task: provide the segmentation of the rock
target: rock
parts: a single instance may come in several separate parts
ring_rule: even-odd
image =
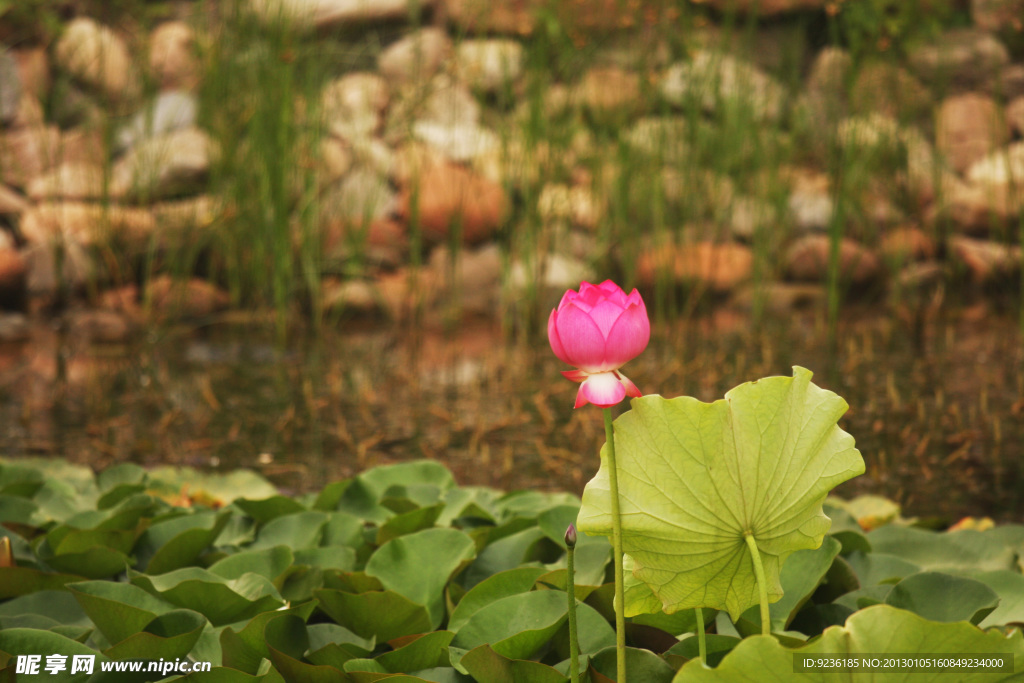
[[[147,295],[151,308],[151,313],[158,318],[172,318],[199,319],[206,318],[226,308],[230,302],[229,294],[206,281],[194,278],[183,282],[167,276],[159,276],[148,282]]]
[[[814,230],[823,230],[831,223],[834,211],[834,204],[831,194],[829,177],[823,173],[812,172],[799,172],[794,175],[788,202],[789,212],[798,231],[804,232]]]
[[[9,122],[10,127],[15,128],[19,128],[40,127],[46,124],[44,111],[41,104],[35,95],[23,90],[21,98],[18,104],[17,112],[13,120]]]
[[[14,343],[27,341],[31,336],[31,329],[28,318],[24,313],[16,312],[4,312],[0,314],[0,343]]]
[[[35,297],[40,296],[51,297],[57,294],[59,287],[57,276],[56,255],[53,245],[41,242],[30,242],[21,252],[27,269],[26,284],[29,295]],[[95,279],[95,267],[92,258],[84,246],[76,242],[64,242],[61,260],[61,276],[65,288],[70,292],[79,292]]]
[[[975,283],[984,284],[996,282],[1019,273],[1021,264],[1021,247],[959,236],[952,236],[949,241],[949,248],[954,257],[966,268]]]
[[[523,47],[518,41],[503,39],[486,39],[484,40],[463,40],[457,46],[455,52],[455,69],[460,79],[472,89],[488,92],[496,92],[513,84],[520,78],[523,72]]]
[[[820,128],[825,129],[847,113],[848,103],[849,78],[853,68],[853,59],[847,51],[836,47],[825,47],[815,57],[807,77],[803,104],[815,124]]]
[[[971,166],[966,173],[968,183],[954,186],[949,202],[949,211],[954,222],[961,231],[973,234],[986,234],[993,228],[1016,220],[1024,204],[1024,140],[991,153]]]
[[[387,107],[390,98],[387,82],[379,75],[363,72],[353,72],[333,81],[324,88],[321,95],[321,105],[325,122],[332,134],[350,141],[371,137],[380,128],[382,111]]]
[[[966,174],[967,179],[971,182],[989,188],[999,185],[1008,185],[1012,184],[1024,186],[1024,141],[1018,141],[988,155],[971,165]]]
[[[434,273],[433,280],[438,283],[441,301],[453,302],[461,312],[492,317],[499,309],[504,258],[498,245],[490,243],[475,249],[462,249],[457,252],[453,269],[451,252],[443,246],[437,248],[430,254],[429,269]]]
[[[109,343],[116,344],[126,342],[133,336],[137,329],[136,323],[121,312],[107,309],[90,309],[73,311],[67,314],[67,322],[70,336],[77,339],[84,339],[94,343]]]
[[[13,122],[18,113],[20,103],[22,96],[22,84],[17,62],[9,50],[0,45],[0,124],[9,124]]]
[[[829,236],[810,234],[800,238],[787,249],[783,259],[785,272],[788,278],[799,281],[822,282],[827,279],[831,247]],[[839,253],[839,271],[841,279],[858,285],[867,283],[880,274],[880,263],[878,257],[870,250],[848,238],[841,238]]]
[[[758,68],[729,55],[701,50],[689,61],[679,62],[669,67],[663,77],[660,86],[662,95],[669,103],[682,107],[688,102],[696,100],[705,111],[713,112],[724,105],[749,107],[751,115],[759,119],[775,120],[781,115],[785,92],[781,85]]]
[[[44,98],[50,93],[51,85],[50,65],[46,49],[42,47],[30,47],[10,51],[17,65],[23,91],[31,94],[38,100]]]
[[[17,215],[22,213],[28,209],[30,204],[22,195],[6,185],[0,184],[0,215]]]
[[[392,178],[399,186],[407,186],[417,182],[421,174],[431,166],[447,163],[447,157],[435,147],[419,141],[411,140],[401,145],[397,150],[395,156],[395,161]]]
[[[997,76],[993,79],[994,83],[988,88],[991,92],[1000,94],[1005,100],[1011,100],[1020,97],[1024,97],[1024,63],[1014,63],[1003,68]]]
[[[68,130],[62,131],[59,140],[60,159],[61,163],[78,163],[105,166],[109,160],[108,149],[103,130],[95,128],[75,128]]]
[[[397,198],[395,192],[384,178],[368,169],[357,167],[343,178],[340,184],[323,196],[323,217],[327,220],[341,220],[347,223],[362,225],[381,220],[394,213],[397,207]]]
[[[30,180],[53,166],[58,158],[60,135],[59,130],[53,126],[35,126],[8,131],[0,135],[0,181],[15,187],[25,188]]]
[[[996,32],[1004,31],[1024,32],[1024,0],[970,0],[971,16],[976,26],[982,30]]]
[[[448,238],[449,232],[454,228],[460,231],[462,241],[469,244],[476,244],[487,240],[500,226],[504,218],[507,206],[505,194],[501,186],[463,167],[449,163],[431,165],[420,173],[418,189],[408,186],[403,188],[400,201],[400,212],[407,222],[416,220],[425,237],[430,240],[440,242]],[[418,200],[418,207],[411,206],[414,195]]]
[[[926,261],[932,259],[935,255],[936,249],[933,241],[919,228],[915,226],[907,226],[888,231],[881,240],[880,250],[886,262],[905,263],[912,261]]]
[[[23,256],[18,250],[9,246],[0,248],[0,308],[20,310],[24,308],[27,282],[27,265]]]
[[[607,67],[593,67],[587,70],[574,92],[574,99],[594,113],[603,114],[636,112],[642,104],[640,78],[637,73],[613,66]]]
[[[297,28],[309,28],[324,29],[337,27],[346,24],[367,22],[388,19],[398,19],[408,17],[410,10],[409,0],[249,0],[249,7],[266,25],[278,25],[284,21]],[[431,0],[424,0],[421,5],[425,6],[432,4]]]
[[[86,17],[78,17],[69,23],[57,43],[54,52],[57,65],[86,85],[100,91],[109,99],[115,101],[130,100],[138,94],[139,82],[133,66],[133,60],[124,41],[111,30]]]
[[[948,97],[940,105],[937,117],[936,145],[946,155],[952,168],[958,172],[963,172],[974,163],[1004,143],[1009,138],[1005,121],[1001,120],[996,102],[990,97],[973,93]]]
[[[637,120],[624,134],[625,143],[636,152],[654,157],[666,164],[673,165],[685,164],[690,158],[690,148],[687,141],[691,123],[685,117],[644,117]]]
[[[160,202],[153,205],[151,210],[159,230],[159,242],[161,246],[168,246],[167,239],[172,236],[180,236],[186,240],[194,240],[197,234],[196,230],[210,227],[224,211],[219,200],[207,195],[202,195],[173,201]]]
[[[745,196],[737,196],[728,206],[725,223],[729,226],[730,234],[734,237],[750,242],[762,231],[774,232],[778,223],[778,211],[773,204],[755,197]]]
[[[930,116],[932,107],[932,97],[923,84],[905,69],[887,62],[870,62],[861,68],[851,88],[849,100],[851,111],[857,114],[879,114],[901,121],[914,121],[925,120]]]
[[[428,94],[417,114],[419,120],[432,121],[442,125],[452,127],[478,124],[481,110],[480,105],[465,86],[452,80],[446,76],[437,76],[430,82]]]
[[[145,244],[157,228],[152,212],[144,209],[112,205],[92,204],[70,201],[37,203],[23,214],[20,229],[22,235],[28,243],[48,246],[57,243],[75,243],[85,246],[105,244],[112,238],[137,245]]]
[[[604,209],[587,186],[571,186],[549,183],[542,188],[537,207],[539,217],[544,223],[565,222],[594,231],[602,218]]]
[[[446,157],[454,161],[469,161],[499,149],[501,142],[496,133],[474,124],[463,124],[447,125],[433,121],[415,121],[412,128],[413,135],[437,150]]]
[[[757,299],[767,312],[780,315],[786,315],[799,310],[822,309],[827,301],[827,292],[821,284],[777,282],[763,282],[753,286],[746,286],[735,294],[732,301],[738,308],[752,310]]]
[[[646,249],[640,253],[636,265],[636,274],[638,285],[645,288],[654,287],[659,277],[667,275],[675,283],[687,283],[719,292],[729,292],[751,276],[753,264],[753,254],[749,246],[733,243],[716,243],[707,241],[674,245],[669,244]]]
[[[111,196],[121,199],[142,200],[172,197],[201,190],[208,174],[211,162],[216,153],[215,145],[206,133],[198,128],[191,127],[177,130],[141,141],[114,165],[111,175]]]
[[[827,5],[826,0],[707,0],[707,5],[721,12],[739,12],[764,17],[800,11],[820,10]]]
[[[105,195],[104,168],[95,165],[79,163],[65,163],[38,176],[29,183],[27,193],[31,199],[38,201],[45,199],[100,199]]]
[[[537,267],[528,268],[521,260],[514,261],[510,269],[508,280],[509,292],[512,296],[512,303],[516,303],[528,292],[532,292],[539,299],[539,306],[555,308],[567,289],[577,289],[582,281],[592,281],[596,277],[593,270],[582,260],[557,253],[553,253],[546,256],[539,265],[539,272]]]
[[[932,42],[912,49],[908,56],[909,63],[915,74],[927,84],[944,89],[951,86],[968,90],[979,88],[995,73],[1010,62],[1010,56],[1005,46],[996,38],[987,32],[972,28],[945,31]]]
[[[1024,136],[1024,96],[1013,99],[1006,107],[1005,112],[1005,117],[1011,128],[1019,135]]]
[[[542,7],[542,0],[446,0],[445,6],[451,20],[471,32],[528,35],[533,32],[536,12]]]
[[[340,180],[351,168],[353,163],[352,154],[348,148],[337,138],[329,137],[321,140],[319,144],[321,168],[322,172],[320,180],[322,186],[328,186]]]
[[[425,27],[412,32],[384,49],[378,57],[378,71],[387,81],[401,85],[428,81],[436,74],[444,60],[451,54],[452,48],[451,40],[443,30],[433,27]]]
[[[150,71],[158,82],[161,90],[168,91],[180,90],[187,91],[194,90],[199,84],[201,68],[196,55],[195,36],[191,26],[181,21],[168,21],[157,26],[150,36],[149,59]]]
[[[357,221],[335,218],[325,220],[322,230],[323,238],[323,256],[330,261],[353,261],[363,266],[368,265],[372,268],[395,268],[404,264],[409,250],[409,240],[404,226],[392,219],[378,219],[367,224],[361,220]]]
[[[117,134],[117,150],[122,151],[131,147],[142,140],[160,136],[178,130],[193,127],[197,124],[198,103],[194,95],[183,91],[168,91],[160,93],[142,112],[137,113],[129,124]]]

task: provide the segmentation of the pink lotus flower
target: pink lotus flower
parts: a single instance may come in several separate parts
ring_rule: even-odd
[[[644,302],[635,288],[629,295],[609,279],[597,286],[583,281],[578,292],[571,290],[566,292],[557,308],[551,312],[548,323],[548,338],[553,351],[560,360],[579,369],[562,372],[566,378],[582,383],[575,402],[575,409],[590,403],[600,407],[609,407],[618,403],[626,396],[637,397],[643,395],[632,382],[618,371],[621,366],[641,353],[647,346],[650,336],[650,325]]]

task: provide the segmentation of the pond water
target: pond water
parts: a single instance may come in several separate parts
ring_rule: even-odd
[[[177,464],[215,470],[250,466],[288,492],[316,490],[329,481],[378,464],[423,457],[444,461],[463,485],[570,490],[578,494],[596,471],[604,426],[598,408],[572,409],[577,384],[564,380],[543,336],[514,342],[492,321],[468,322],[449,332],[347,322],[309,339],[278,344],[265,325],[243,324],[229,317],[203,326],[157,328],[131,345],[85,345],[41,321],[33,326],[30,341],[0,348],[0,452],[6,456],[55,456],[101,468],[125,460],[147,465]],[[1024,509],[1022,344],[1016,317],[979,307],[938,313],[913,334],[910,322],[869,307],[847,306],[832,340],[820,313],[808,312],[767,320],[754,329],[747,314],[721,310],[656,325],[650,348],[624,368],[643,392],[715,400],[736,384],[804,366],[815,372],[815,382],[842,395],[852,407],[840,424],[854,436],[867,464],[867,473],[837,490],[845,497],[867,492],[891,497],[902,505],[905,513],[954,521],[965,514],[1020,521]]]

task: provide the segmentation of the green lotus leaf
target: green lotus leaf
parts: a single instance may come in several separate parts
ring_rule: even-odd
[[[417,507],[409,511],[397,515],[384,522],[378,529],[376,544],[381,545],[397,537],[433,527],[445,507],[441,503],[424,507]]]
[[[287,683],[347,683],[348,679],[343,671],[332,666],[315,664],[304,661],[304,655],[310,646],[305,624],[300,617],[290,614],[284,614],[268,621],[264,630],[271,661]]]
[[[477,558],[466,571],[464,584],[469,588],[490,576],[506,570],[513,569],[529,562],[555,558],[545,558],[542,554],[544,548],[557,549],[540,528],[535,526],[528,520],[522,520],[528,527],[497,540],[490,541],[480,552]]]
[[[615,645],[615,632],[611,623],[595,609],[586,603],[577,602],[577,633],[579,653],[585,655],[593,654]],[[562,659],[568,659],[570,655],[568,632],[568,623],[559,631],[554,639],[555,650]]]
[[[872,556],[883,554],[893,555],[915,564],[925,571],[949,572],[956,573],[963,570],[992,571],[1015,568],[1015,549],[1002,541],[999,536],[973,530],[962,530],[947,532],[937,532],[923,529],[889,525],[872,531],[867,535],[872,547]]]
[[[293,498],[280,495],[276,495],[268,498],[257,499],[239,498],[231,504],[236,507],[259,523],[264,524],[276,518],[290,514],[307,511],[307,508]]]
[[[476,545],[469,536],[459,530],[434,528],[421,531],[393,539],[382,546],[371,556],[366,565],[366,574],[378,578],[386,589],[396,591],[418,604],[426,606],[431,617],[432,629],[439,625],[444,615],[444,589],[451,577],[459,571],[476,556]]]
[[[509,658],[497,652],[487,644],[483,644],[466,653],[459,662],[478,683],[566,683],[567,678],[552,667],[538,662]]]
[[[214,667],[208,672],[198,672],[174,678],[166,679],[167,683],[173,682],[178,683],[285,683],[279,672],[271,666],[269,660],[266,660],[266,672],[258,674],[251,674],[227,667]]]
[[[188,655],[198,640],[207,622],[202,615],[191,610],[178,609],[167,612],[155,618],[140,631],[133,634],[103,652],[113,660],[163,659],[169,661]]]
[[[999,605],[978,624],[982,628],[1012,624],[1024,624],[1024,575],[1014,571],[1004,570],[989,572],[978,572],[969,574],[970,577],[984,584],[994,591],[1000,598]]]
[[[498,600],[479,610],[459,629],[452,643],[455,647],[471,650],[486,642],[498,653],[511,659],[527,659],[548,642],[567,619],[567,595],[560,591],[545,590],[518,594]]]
[[[38,505],[28,498],[6,494],[0,494],[0,522],[4,522],[34,526],[39,526],[46,522],[38,513]]]
[[[16,567],[0,567],[0,600],[22,596],[27,596],[38,591],[47,591],[60,589],[66,584],[81,581],[84,577],[76,574],[47,572],[28,567],[14,566]]]
[[[147,529],[140,538],[137,548],[140,563],[144,563],[146,572],[150,574],[161,574],[194,564],[199,555],[212,544],[219,535],[228,521],[229,512],[223,511],[218,513],[204,512],[180,516],[154,524]]]
[[[241,670],[253,675],[260,673],[261,662],[269,659],[269,652],[264,634],[267,622],[284,614],[294,614],[305,622],[316,607],[316,601],[311,601],[283,611],[266,611],[255,616],[237,632],[230,626],[222,629],[220,633],[220,644],[222,655],[222,662],[225,666]]]
[[[152,469],[148,473],[151,488],[177,494],[186,490],[190,496],[199,499],[211,499],[226,505],[241,497],[252,499],[268,498],[278,494],[277,489],[258,473],[243,468],[221,474],[201,471],[190,467],[164,466]]]
[[[236,579],[248,572],[259,574],[272,582],[291,567],[295,560],[292,550],[286,546],[276,546],[260,550],[248,550],[230,555],[209,566],[208,571],[228,579]]]
[[[334,589],[322,589],[313,593],[319,601],[319,608],[340,625],[365,638],[375,638],[378,642],[389,641],[398,637],[432,631],[432,620],[427,608],[392,590],[367,592],[356,594]]]
[[[625,653],[626,667],[631,679],[645,683],[669,683],[673,678],[675,671],[665,660],[648,650],[629,647]],[[616,650],[614,646],[605,649],[591,657],[589,666],[591,679],[597,683],[615,682],[616,662]]]
[[[98,473],[96,477],[96,483],[102,494],[97,502],[97,508],[106,509],[116,505],[131,495],[145,491],[148,478],[146,471],[138,465],[133,463],[120,463]]]
[[[868,587],[883,584],[894,584],[906,577],[921,571],[921,567],[914,563],[896,556],[879,552],[863,553],[859,551],[855,551],[846,557],[846,560],[855,573],[862,587]]]
[[[705,638],[706,654],[708,666],[715,667],[727,653],[736,647],[742,641],[738,637],[714,634],[707,634]],[[695,660],[699,658],[699,639],[695,634],[682,639],[663,654],[669,663],[678,662],[678,666],[690,660]],[[679,658],[686,660],[680,662]]]
[[[769,606],[771,626],[773,632],[785,631],[799,610],[813,594],[832,565],[841,548],[840,542],[831,537],[826,537],[819,548],[800,550],[791,555],[780,571],[780,580],[784,593],[782,598]],[[747,610],[736,623],[737,628],[743,635],[752,635],[761,631],[759,608],[755,606]]]
[[[477,584],[463,596],[449,617],[448,628],[453,631],[458,631],[479,610],[496,601],[510,596],[531,591],[538,578],[546,572],[542,567],[521,567],[504,571],[494,575]]]
[[[94,670],[98,670],[101,662],[108,661],[108,657],[85,645],[53,631],[23,628],[0,629],[0,676],[10,675],[6,680],[15,681],[14,656],[21,654],[42,654],[43,658],[40,663],[40,674],[34,678],[42,680],[58,680],[62,683],[75,683],[94,680],[89,674],[82,672],[70,675],[70,663],[73,655],[91,655],[95,657],[95,666]],[[45,671],[46,655],[50,654],[59,654],[67,657],[66,663],[69,667],[57,677]],[[17,676],[17,680],[21,680],[22,676]]]
[[[141,631],[158,616],[174,609],[174,605],[159,598],[132,584],[107,581],[88,581],[69,585],[68,589],[88,616],[110,643],[119,643],[132,635]]]
[[[329,514],[318,511],[303,511],[275,518],[262,527],[250,549],[260,549],[283,545],[295,550],[320,546],[323,536],[323,528],[328,521]]]
[[[88,618],[78,602],[68,590],[45,590],[45,589],[0,603],[0,618],[21,615],[35,615],[45,617],[66,625],[93,627],[93,622]],[[0,582],[4,574],[0,572]]]
[[[376,657],[375,661],[383,666],[389,673],[406,673],[448,665],[447,648],[455,635],[450,631],[435,631],[425,634],[396,649]]]
[[[328,665],[343,669],[345,662],[355,658],[365,658],[370,656],[374,649],[375,640],[362,638],[338,624],[324,623],[308,625],[307,630],[309,644],[306,658],[314,664]]]
[[[849,407],[842,398],[811,383],[812,372],[795,366],[793,378],[772,377],[741,385],[726,393],[725,399],[707,404],[687,396],[669,400],[651,395],[632,400],[632,409],[618,418],[614,425],[624,551],[635,560],[634,575],[649,585],[667,612],[696,607],[726,609],[734,620],[759,599],[755,575],[745,537],[751,534],[761,554],[770,603],[782,598],[779,573],[784,560],[796,550],[818,548],[831,523],[821,506],[831,488],[865,471],[863,461],[853,439],[835,423]],[[600,470],[585,488],[578,528],[590,534],[612,535],[607,443],[602,450]]]
[[[284,604],[277,590],[269,580],[255,573],[247,573],[236,579],[229,580],[198,567],[188,567],[156,576],[134,573],[130,575],[131,582],[177,606],[197,611],[207,617],[214,626],[222,625],[248,619],[261,612],[278,609]]]
[[[772,637],[759,635],[746,638],[713,669],[704,667],[700,660],[693,660],[681,667],[672,683],[696,683],[711,682],[734,683],[746,681],[761,683],[817,682],[824,680],[855,680],[914,681],[946,681],[964,683],[1017,680],[1020,674],[1008,673],[974,672],[959,670],[930,674],[889,672],[868,674],[835,674],[828,677],[821,672],[803,673],[793,672],[797,655],[883,655],[887,653],[933,657],[955,654],[1009,654],[1013,656],[1013,671],[1020,672],[1024,663],[1024,634],[1017,630],[1007,637],[997,631],[985,632],[966,622],[944,623],[929,621],[913,613],[887,605],[875,605],[850,616],[845,625],[828,628],[821,637],[806,645],[792,649],[785,647]]]
[[[944,622],[967,621],[977,625],[996,608],[1000,600],[996,592],[980,581],[936,572],[922,572],[907,577],[892,587],[885,600],[887,604],[910,611],[932,621]]]

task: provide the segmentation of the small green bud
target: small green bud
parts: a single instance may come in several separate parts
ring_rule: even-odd
[[[566,545],[570,548],[574,548],[577,542],[577,534],[575,526],[572,524],[570,524],[567,529],[564,538]]]

